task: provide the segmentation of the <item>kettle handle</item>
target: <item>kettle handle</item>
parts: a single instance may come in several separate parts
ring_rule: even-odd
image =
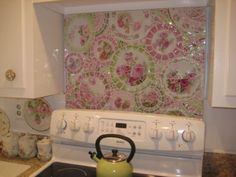
[[[97,139],[95,143],[95,145],[97,153],[96,157],[100,159],[100,158],[104,157],[103,156],[100,145],[100,141],[105,138],[117,138],[122,139],[126,141],[130,144],[131,148],[131,151],[127,159],[127,162],[130,162],[132,159],[135,153],[136,149],[134,142],[129,137],[118,134],[102,134],[104,135],[100,135]]]

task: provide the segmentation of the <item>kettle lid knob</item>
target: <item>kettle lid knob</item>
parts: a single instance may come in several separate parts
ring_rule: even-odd
[[[103,158],[108,161],[115,163],[116,162],[121,162],[127,160],[127,156],[126,155],[122,153],[118,153],[118,150],[116,149],[112,149],[112,152],[110,153],[104,154]]]
[[[118,155],[118,150],[116,149],[112,149],[112,155],[113,157],[117,157],[118,156],[117,153]]]

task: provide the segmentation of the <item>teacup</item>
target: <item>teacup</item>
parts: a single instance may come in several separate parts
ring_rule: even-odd
[[[36,145],[37,137],[34,135],[27,134],[19,138],[18,143],[19,147],[19,151],[18,155],[22,158],[27,159],[35,157],[37,153]]]
[[[37,142],[38,154],[37,156],[39,160],[46,161],[51,159],[52,153],[51,140],[46,137],[45,137],[41,140],[40,140]]]
[[[2,137],[2,154],[7,157],[13,157],[17,156],[19,148],[18,145],[18,141],[19,137],[18,134],[14,133],[10,132],[12,133],[9,133]]]

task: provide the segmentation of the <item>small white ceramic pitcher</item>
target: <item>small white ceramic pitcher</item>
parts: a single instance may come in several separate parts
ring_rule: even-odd
[[[19,138],[18,143],[19,147],[19,151],[18,155],[22,158],[27,159],[32,158],[36,156],[37,152],[36,144],[37,138],[35,135],[25,134],[25,135]]]
[[[7,157],[13,157],[17,156],[18,152],[18,141],[19,137],[18,134],[11,132],[7,134],[2,137],[2,154]]]
[[[52,153],[51,140],[46,137],[45,137],[41,140],[40,140],[37,142],[38,154],[37,156],[39,160],[44,161],[50,160],[52,156]]]

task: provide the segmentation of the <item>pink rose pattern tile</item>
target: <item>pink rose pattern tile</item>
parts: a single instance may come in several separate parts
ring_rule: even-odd
[[[66,103],[66,108],[102,109],[171,114],[202,118],[203,112],[203,98],[204,80],[206,37],[206,10],[203,6],[199,8],[184,8],[145,10],[128,11],[106,12],[79,14],[75,14],[65,15],[64,20],[65,57]]]

